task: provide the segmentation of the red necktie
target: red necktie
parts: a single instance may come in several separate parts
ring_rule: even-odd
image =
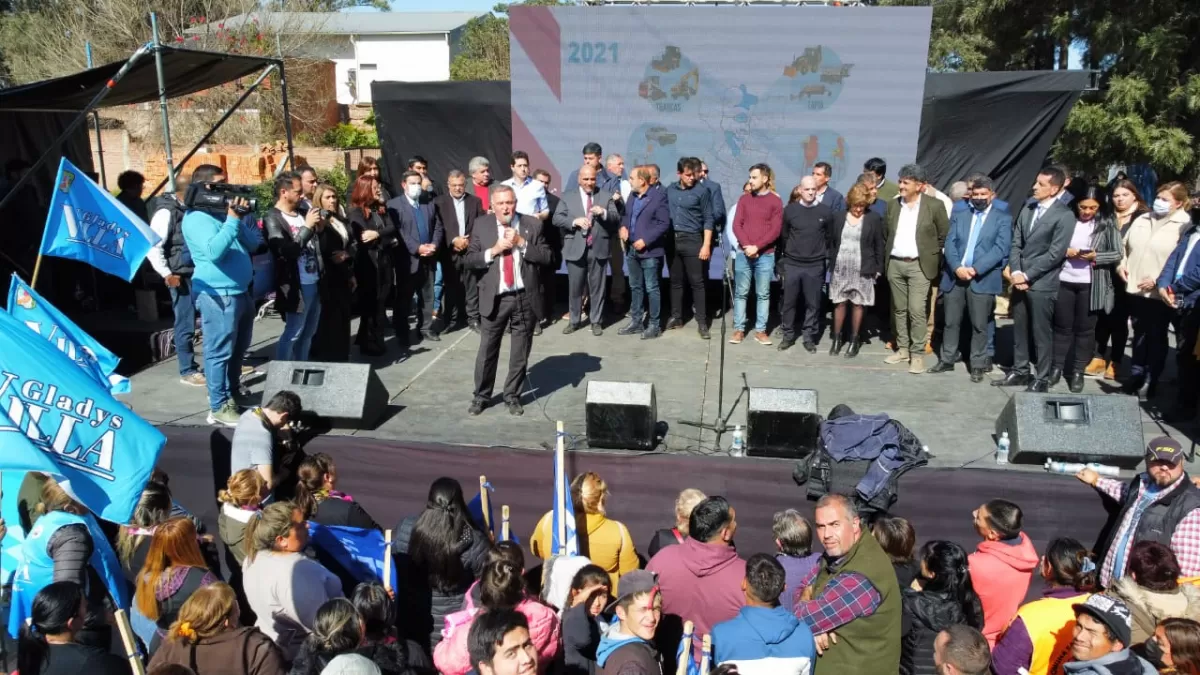
[[[585,215],[590,221],[592,217],[591,212],[593,205],[592,193],[588,193],[587,195],[585,211],[586,211]],[[587,245],[591,246],[593,239],[590,228],[586,241]]]
[[[504,252],[502,262],[502,273],[503,285],[509,290],[515,290],[514,258],[511,250]]]

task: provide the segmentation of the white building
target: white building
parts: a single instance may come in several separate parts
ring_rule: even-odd
[[[331,13],[307,12],[266,12],[236,15],[220,22],[226,30],[237,30],[256,21],[263,34],[307,35],[302,56],[330,59],[335,65],[337,104],[371,104],[370,83],[376,80],[418,82],[443,81],[450,79],[450,62],[457,53],[463,30],[468,21],[484,14],[469,12],[353,12]],[[187,30],[192,33],[216,30],[214,23]]]

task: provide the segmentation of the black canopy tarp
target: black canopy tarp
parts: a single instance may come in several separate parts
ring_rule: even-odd
[[[167,97],[172,98],[197,92],[229,82],[260,71],[276,59],[175,48],[168,46],[160,46]],[[0,111],[82,111],[125,63],[114,62],[63,77],[0,90]],[[106,107],[158,100],[158,87],[153,52],[146,52],[103,101],[100,107]]]
[[[927,74],[917,157],[936,185],[944,190],[950,184],[977,170],[996,179],[998,196],[1012,203],[1024,200],[1071,109],[1090,82],[1091,71],[1030,71],[1026,72],[999,72]],[[900,167],[888,167],[892,173]]]

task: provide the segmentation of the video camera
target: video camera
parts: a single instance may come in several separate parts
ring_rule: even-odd
[[[199,210],[218,218],[223,219],[234,200],[241,198],[247,201],[246,206],[235,206],[234,211],[240,216],[244,216],[255,211],[257,206],[254,188],[250,186],[224,183],[194,183],[189,185],[185,194],[184,205],[187,210]]]

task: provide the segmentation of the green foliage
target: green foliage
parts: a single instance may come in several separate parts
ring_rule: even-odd
[[[464,28],[459,45],[459,52],[452,61],[450,67],[451,79],[456,81],[509,80],[510,74],[509,27],[507,13],[511,6],[564,6],[576,3],[557,0],[525,0],[519,3],[499,3],[493,9],[494,14],[488,14],[471,20]]]
[[[318,171],[318,181],[321,183],[332,185],[335,189],[339,199],[346,194],[350,185],[350,178],[343,166],[338,165],[331,168]]]
[[[341,123],[327,130],[323,136],[322,143],[327,146],[338,148],[352,148],[363,147],[374,148],[379,146],[378,135],[375,129],[365,130],[347,123]]]
[[[254,190],[256,198],[256,213],[259,218],[265,217],[266,213],[274,206],[276,199],[274,192],[274,184],[273,180],[268,180],[254,186]]]

